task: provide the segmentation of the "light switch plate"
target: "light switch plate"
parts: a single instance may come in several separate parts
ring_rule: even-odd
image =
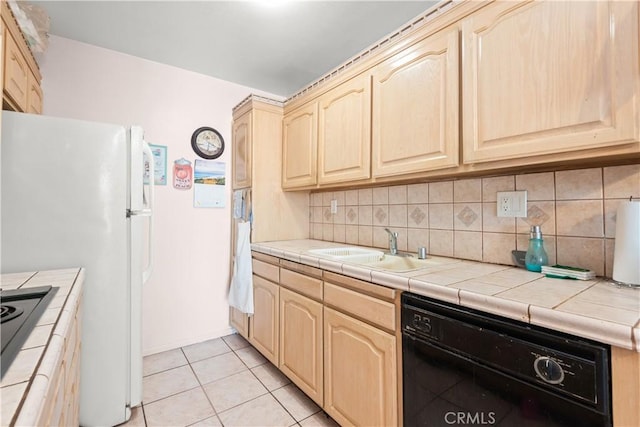
[[[337,199],[332,199],[330,208],[331,210],[331,214],[337,214]]]
[[[527,217],[527,190],[523,191],[497,192],[497,217]]]

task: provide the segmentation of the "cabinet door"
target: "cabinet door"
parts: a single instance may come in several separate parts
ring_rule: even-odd
[[[270,361],[276,366],[278,362],[279,319],[279,286],[254,274],[253,278],[254,296],[254,312],[249,327],[250,327],[249,342],[258,350]]]
[[[251,141],[252,137],[251,128],[252,112],[249,111],[234,121],[232,137],[233,138],[232,157],[233,178],[232,183],[233,189],[251,187],[251,181],[252,151]]]
[[[43,96],[41,87],[33,73],[29,72],[28,81],[27,107],[26,112],[33,114],[42,114]]]
[[[304,392],[319,405],[323,406],[323,326],[322,317],[323,309],[322,304],[287,289],[281,287],[280,292],[280,359],[279,368],[284,373]]]
[[[313,102],[299,108],[285,116],[283,120],[283,164],[282,187],[289,189],[314,186],[317,182],[317,102]]]
[[[18,111],[25,111],[27,104],[28,82],[29,70],[26,62],[16,43],[7,29],[4,33],[5,44],[4,47],[4,93],[9,96],[14,105]]]
[[[318,168],[318,181],[319,185],[365,179],[370,178],[370,150],[371,102],[370,79],[368,75],[364,75],[351,80],[338,86],[321,97],[319,101]]]
[[[238,333],[246,339],[250,338],[249,337],[249,319],[247,314],[242,312],[234,307],[229,306],[230,325],[236,329]]]
[[[398,424],[397,372],[396,357],[396,337],[329,308],[324,308],[325,368],[325,411],[341,425],[376,426],[392,426]]]
[[[463,113],[464,163],[469,163],[544,155],[611,146],[637,141],[638,131],[637,99],[638,93],[638,2],[598,1],[570,2],[495,2],[462,21],[463,41]]]
[[[372,115],[373,177],[391,176],[458,166],[459,156],[459,67],[458,28],[454,27],[427,38],[384,62],[373,70],[373,111]]]

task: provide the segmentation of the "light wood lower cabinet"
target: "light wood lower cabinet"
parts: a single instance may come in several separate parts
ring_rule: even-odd
[[[279,286],[275,283],[271,282],[256,275],[253,276],[254,298],[254,313],[249,324],[249,342],[257,349],[271,362],[277,366],[278,362],[279,338]]]
[[[241,336],[248,340],[249,338],[249,318],[247,314],[242,312],[236,308],[230,306],[229,308],[230,324]]]
[[[242,334],[248,324],[248,341],[306,394],[342,426],[395,426],[401,424],[400,409],[400,360],[397,330],[399,291],[308,266],[262,254],[253,253],[254,315],[248,318],[234,308],[229,309],[232,325]]]
[[[324,307],[324,330],[325,348],[324,352],[325,370],[325,411],[342,426],[354,425],[363,426],[388,426],[397,425],[398,421],[396,338],[392,335],[330,308]]]
[[[74,313],[66,334],[62,339],[63,343],[60,353],[56,353],[57,360],[55,362],[56,366],[50,379],[47,383],[48,387],[45,400],[36,425],[41,426],[79,426],[79,399],[81,336],[81,322],[82,304],[79,303]],[[57,334],[53,337],[61,338]]]
[[[280,288],[280,359],[279,368],[286,375],[304,392],[321,407],[323,403],[323,307],[321,303],[284,288]]]

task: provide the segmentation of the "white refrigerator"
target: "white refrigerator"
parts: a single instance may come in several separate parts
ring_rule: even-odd
[[[82,334],[80,370],[80,423],[84,426],[113,426],[129,419],[132,407],[138,406],[142,399],[141,315],[142,305],[142,286],[151,273],[153,182],[153,157],[140,128],[2,111],[1,128],[1,249],[0,269],[2,273],[76,267],[86,268],[81,322]],[[149,184],[144,183],[145,172],[149,178]]]

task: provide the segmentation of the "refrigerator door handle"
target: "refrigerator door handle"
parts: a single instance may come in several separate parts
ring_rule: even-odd
[[[147,264],[142,273],[142,282],[143,284],[147,282],[152,272],[153,266],[153,216],[154,192],[154,179],[155,175],[154,166],[154,156],[148,143],[143,140],[142,143],[143,151],[147,157],[149,165],[149,180],[148,187],[149,191],[148,198],[143,199],[144,206],[142,212],[142,214],[149,217],[148,222],[147,245],[148,251]]]

